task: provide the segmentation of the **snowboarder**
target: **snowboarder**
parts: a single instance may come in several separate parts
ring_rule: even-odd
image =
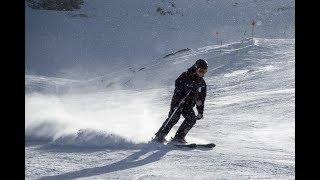
[[[152,140],[162,143],[166,141],[165,137],[169,132],[174,125],[179,121],[181,114],[185,119],[177,131],[172,141],[185,144],[186,143],[185,137],[190,130],[194,125],[196,121],[203,118],[204,103],[206,96],[206,84],[203,77],[207,71],[208,66],[207,61],[202,59],[198,59],[193,66],[188,69],[187,71],[182,73],[175,81],[175,88],[173,96],[171,101],[171,105],[168,117],[162,125],[156,134],[155,138]],[[193,108],[195,105],[198,112],[196,116]]]

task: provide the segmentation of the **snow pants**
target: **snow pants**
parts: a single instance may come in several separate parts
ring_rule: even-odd
[[[185,118],[185,119],[177,131],[175,137],[177,137],[184,138],[192,127],[193,127],[196,122],[196,116],[194,111],[192,107],[190,106],[183,106],[179,108],[173,116],[169,122],[169,119],[170,117],[174,111],[175,107],[171,107],[168,117],[161,127],[155,135],[161,135],[164,137],[167,135],[172,128],[179,120],[181,115]]]

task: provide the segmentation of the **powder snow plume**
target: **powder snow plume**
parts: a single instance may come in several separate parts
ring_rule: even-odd
[[[48,141],[58,145],[87,146],[97,146],[99,147],[129,145],[149,141],[159,126],[159,122],[165,118],[161,112],[165,111],[149,101],[157,97],[156,95],[160,90],[153,90],[147,93],[136,92],[121,90],[107,92],[67,94],[60,95],[50,94],[31,93],[25,95],[26,103],[26,122],[25,126],[26,134],[26,141]]]

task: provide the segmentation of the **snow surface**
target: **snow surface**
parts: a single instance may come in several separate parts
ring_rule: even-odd
[[[57,94],[51,93],[46,94],[36,91],[26,94],[26,178],[30,179],[49,176],[53,178],[142,179],[244,179],[251,178],[294,179],[295,166],[294,159],[294,102],[295,98],[294,91],[294,40],[260,39],[255,39],[253,44],[247,48],[236,50],[228,49],[231,54],[226,54],[222,51],[217,51],[217,56],[226,61],[218,70],[214,65],[216,58],[209,58],[213,52],[204,51],[202,55],[208,58],[210,68],[205,78],[208,86],[208,92],[205,109],[204,119],[199,121],[187,136],[187,140],[198,142],[214,142],[217,146],[211,151],[192,150],[188,151],[150,145],[146,144],[157,130],[166,117],[173,89],[173,82],[180,70],[173,76],[171,71],[173,66],[187,66],[192,63],[192,55],[182,55],[186,58],[176,57],[169,60],[164,63],[145,70],[151,87],[156,79],[163,88],[136,89],[132,88],[111,90],[106,89],[96,92],[82,92]],[[182,120],[170,132],[168,137],[173,136]],[[35,81],[34,76],[26,78]],[[142,78],[137,75],[129,78]],[[166,78],[172,85],[167,85]],[[47,84],[51,83],[48,78]]]
[[[134,64],[129,59],[121,62],[129,66],[118,66],[116,61],[113,68],[104,74],[83,80],[68,78],[43,76],[43,74],[26,74],[25,134],[26,139],[25,150],[25,179],[70,179],[74,178],[85,179],[156,179],[295,179],[295,167],[295,39],[241,38],[221,45],[213,43],[194,45],[184,41],[190,50],[177,53],[171,56],[163,57],[167,54]],[[213,142],[217,146],[212,150],[190,150],[147,144],[166,118],[174,88],[174,81],[178,76],[195,62],[199,58],[205,58],[210,65],[205,78],[208,88],[203,119],[198,121],[186,137],[187,141],[200,143]],[[36,17],[68,20],[65,12],[40,11],[27,8],[27,31],[34,22],[29,21]],[[105,4],[100,1],[93,1],[82,8],[82,12],[94,7],[96,15],[92,17],[92,25],[98,26],[104,10]],[[295,5],[290,1],[259,1],[261,7],[276,9],[281,4]],[[213,3],[213,1],[202,1],[198,4],[193,1],[188,1],[190,8],[200,8],[203,3]],[[237,1],[227,1],[219,8],[224,8],[226,13],[233,13],[226,4],[232,4]],[[183,117],[172,129],[167,138],[172,137],[183,120]],[[115,1],[117,5],[126,8],[130,7],[122,1]],[[70,39],[60,39],[61,48],[65,45],[61,42],[69,43]],[[31,47],[34,42],[33,36],[27,36]],[[56,50],[43,48],[52,56]],[[139,12],[147,10],[150,4],[146,3]],[[130,23],[129,27],[134,24],[127,19],[122,24]],[[169,41],[168,34],[163,33],[165,37],[160,37]],[[34,46],[27,49],[32,55]],[[94,28],[84,28],[84,31],[92,31]],[[202,38],[196,33],[193,38]],[[124,8],[123,12],[132,12]],[[47,32],[59,32],[52,29]],[[33,56],[27,56],[27,62]],[[44,39],[43,43],[51,44]],[[32,30],[27,33],[37,33]],[[221,28],[228,27],[221,24]],[[133,3],[126,2],[135,7]],[[252,7],[249,2],[248,9]]]

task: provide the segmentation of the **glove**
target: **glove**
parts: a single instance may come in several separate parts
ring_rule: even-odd
[[[203,118],[203,114],[198,113],[196,117],[197,121],[198,120]]]
[[[201,106],[202,105],[202,101],[201,100],[197,100],[195,101],[197,106]]]

